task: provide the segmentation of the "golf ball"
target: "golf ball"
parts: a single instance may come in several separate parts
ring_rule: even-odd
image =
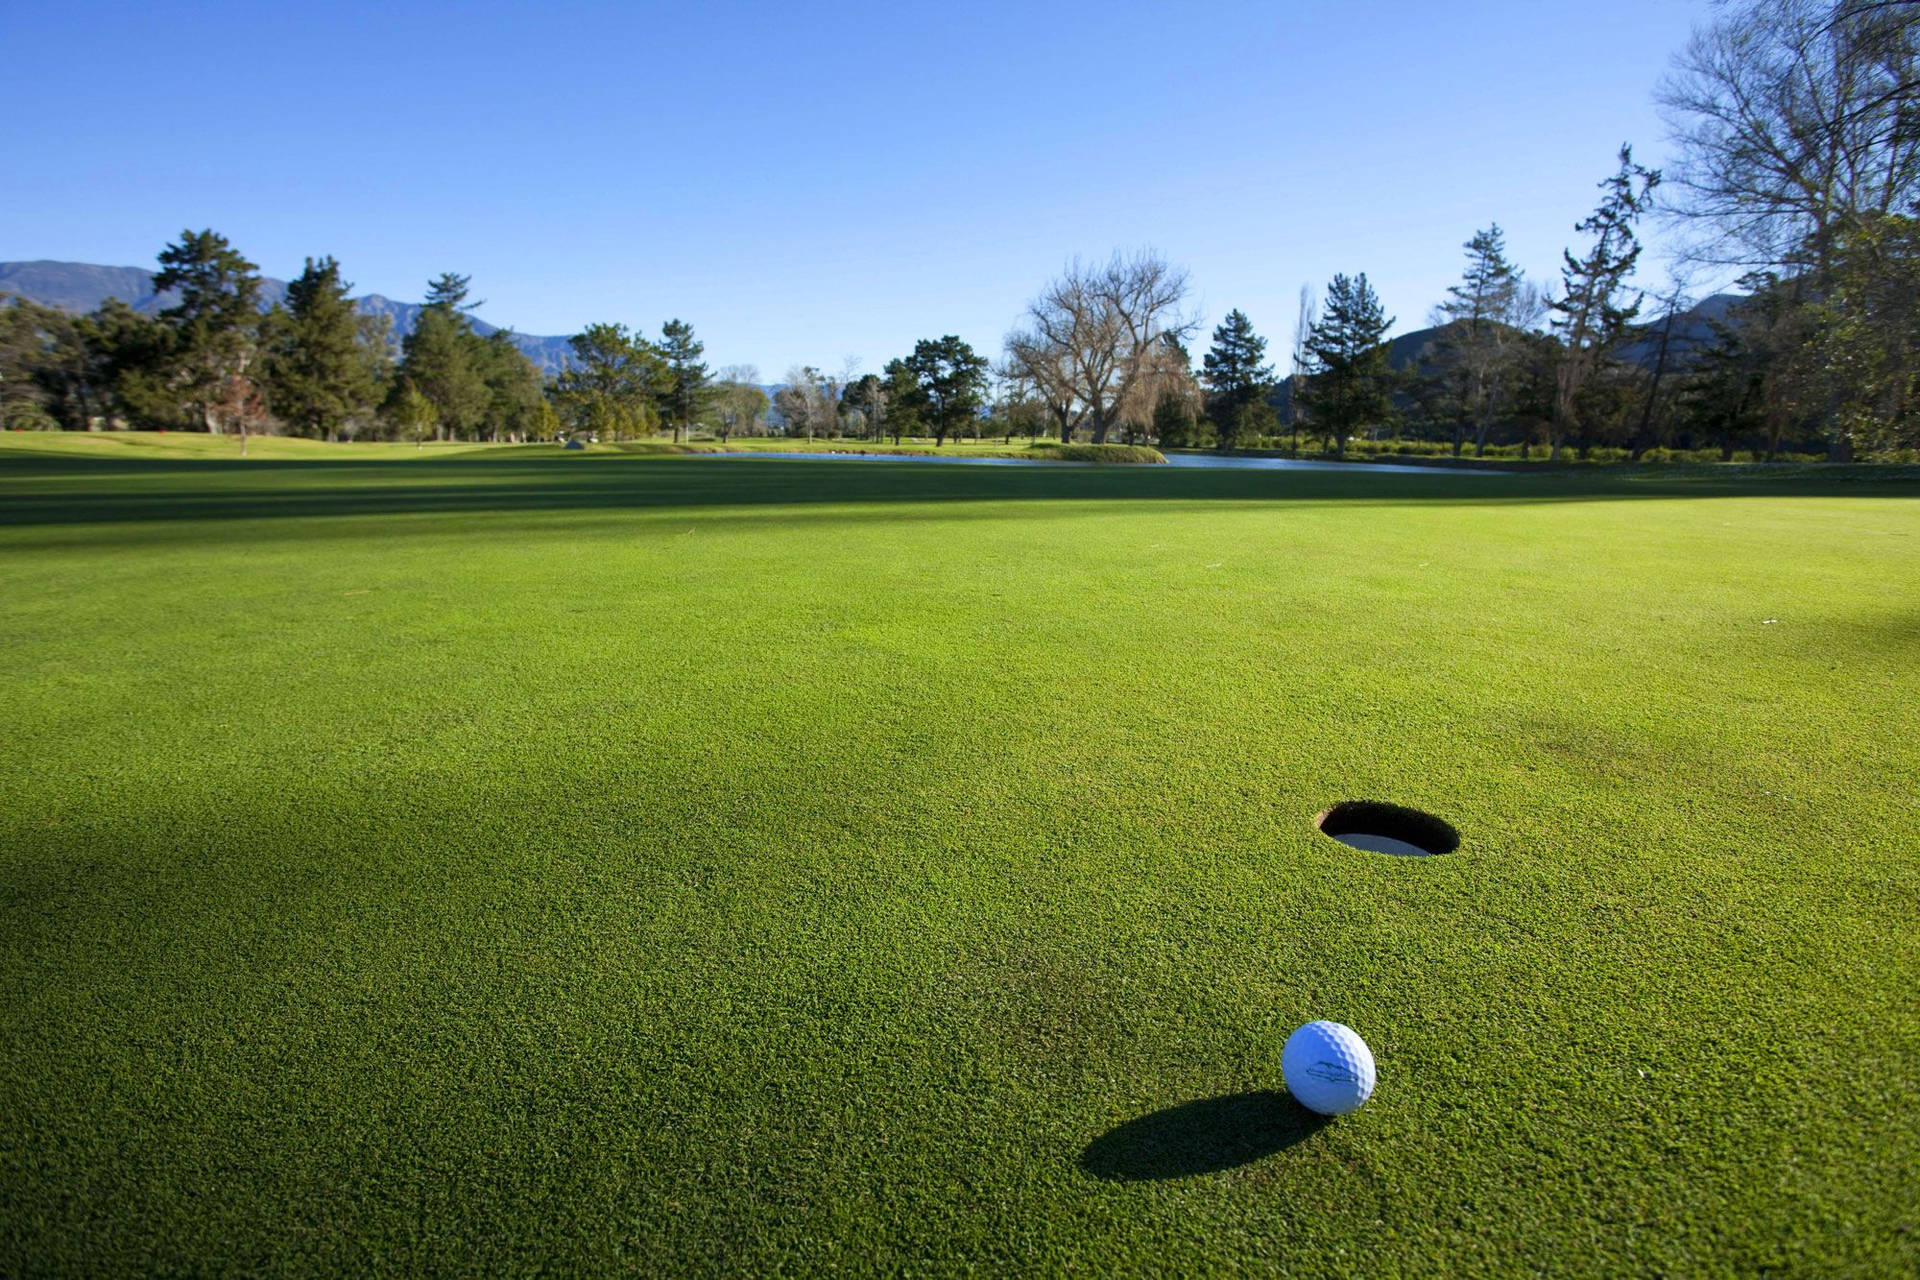
[[[1324,1115],[1346,1115],[1360,1108],[1371,1097],[1377,1077],[1372,1053],[1359,1035],[1344,1024],[1319,1019],[1299,1027],[1288,1039],[1282,1052],[1282,1070],[1286,1085],[1295,1098],[1308,1109]]]

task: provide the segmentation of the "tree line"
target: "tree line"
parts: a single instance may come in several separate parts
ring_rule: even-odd
[[[1497,223],[1470,236],[1462,276],[1430,318],[1436,332],[1395,369],[1386,339],[1392,325],[1364,273],[1334,276],[1322,302],[1303,289],[1288,375],[1277,376],[1249,319],[1234,309],[1217,328],[1196,376],[1185,345],[1198,326],[1183,310],[1186,276],[1150,252],[1070,269],[1041,292],[1006,342],[1006,376],[1027,418],[1049,420],[1061,434],[1231,448],[1253,443],[1300,449],[1302,436],[1339,455],[1356,436],[1428,443],[1456,454],[1543,447],[1550,457],[1610,450],[1635,459],[1664,447],[1771,458],[1802,450],[1845,462],[1862,455],[1911,458],[1920,447],[1920,4],[1912,0],[1744,0],[1696,31],[1659,92],[1680,158],[1669,175],[1638,165],[1626,145],[1562,261],[1557,289],[1537,286],[1510,260]],[[1672,277],[1652,291],[1635,285],[1641,223],[1655,213],[1681,234],[1682,251]],[[1692,281],[1737,268],[1740,293],[1723,312],[1689,323]]]
[[[0,312],[0,422],[9,428],[58,427],[84,430],[103,423],[150,429],[197,430],[246,438],[264,429],[334,441],[349,437],[529,439],[553,431],[553,413],[538,372],[502,330],[482,338],[470,324],[469,279],[449,272],[433,280],[413,331],[395,345],[387,317],[360,315],[334,258],[308,259],[281,303],[262,309],[259,270],[218,232],[189,230],[160,252],[153,290],[174,300],[152,316],[116,298],[79,317],[18,298]]]
[[[1816,449],[1839,461],[1920,450],[1920,4],[1913,0],[1743,0],[1697,31],[1659,92],[1680,157],[1667,174],[1639,165],[1624,145],[1551,288],[1533,283],[1510,258],[1497,223],[1470,235],[1462,275],[1431,315],[1432,338],[1396,362],[1387,338],[1394,325],[1364,272],[1334,275],[1321,296],[1303,288],[1286,373],[1277,372],[1251,319],[1236,308],[1218,324],[1197,369],[1188,348],[1198,332],[1186,273],[1152,250],[1070,265],[1033,298],[992,362],[955,334],[925,339],[875,373],[796,366],[770,396],[751,365],[710,371],[690,324],[674,319],[653,338],[619,323],[592,324],[571,338],[569,366],[545,380],[504,332],[476,333],[468,277],[448,272],[432,280],[414,329],[396,344],[385,318],[358,315],[334,258],[309,259],[282,303],[262,309],[257,268],[214,231],[187,232],[161,252],[153,287],[173,301],[150,317],[115,299],[81,317],[17,299],[0,310],[0,426],[86,428],[99,422],[239,434],[268,429],[321,438],[517,440],[763,434],[947,441],[964,433],[1154,443],[1169,447],[1315,447],[1343,455],[1354,440],[1410,442],[1449,452],[1646,453],[1661,448],[1747,450],[1760,458]],[[1643,221],[1659,215],[1682,234],[1686,250],[1672,278],[1652,291],[1635,283]],[[1689,324],[1693,280],[1737,270],[1742,293],[1723,313]]]

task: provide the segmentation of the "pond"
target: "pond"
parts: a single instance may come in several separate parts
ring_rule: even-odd
[[[1234,454],[1229,455],[1202,453],[1168,453],[1166,457],[1170,466],[1224,469],[1363,471],[1374,473],[1433,474],[1444,472],[1451,474],[1501,474],[1490,469],[1359,462],[1335,462]]]
[[[1168,466],[1187,468],[1277,470],[1321,470],[1411,474],[1502,474],[1490,469],[1350,462],[1330,462],[1259,456],[1200,453],[1175,453],[1166,455]],[[762,451],[756,450],[703,455],[713,457],[827,461],[842,461],[1026,467],[1089,467],[1094,463],[1029,458],[924,454],[874,454],[826,451]]]

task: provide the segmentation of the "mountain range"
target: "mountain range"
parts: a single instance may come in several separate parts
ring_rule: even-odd
[[[172,304],[172,294],[155,294],[152,284],[153,273],[143,268],[106,266],[83,263],[41,260],[0,262],[0,294],[12,294],[40,304],[76,313],[92,312],[110,298],[118,298],[140,313],[153,314]],[[523,334],[509,330],[509,339],[545,374],[557,373],[569,363],[570,349],[567,337]],[[378,294],[367,294],[353,300],[361,314],[389,316],[396,341],[410,333],[423,305],[394,300]],[[287,282],[263,277],[260,284],[263,306],[285,301]],[[473,317],[473,329],[484,337],[496,331],[498,327]]]
[[[1669,360],[1675,361],[1694,348],[1708,344],[1713,338],[1713,324],[1725,322],[1731,308],[1741,299],[1739,294],[1714,294],[1676,314],[1669,338]],[[1629,330],[1632,336],[1619,350],[1619,358],[1627,364],[1651,365],[1655,361],[1661,320],[1648,309],[1641,323]],[[1387,340],[1389,363],[1396,370],[1418,361],[1427,346],[1436,340],[1447,326],[1441,325],[1412,331]]]

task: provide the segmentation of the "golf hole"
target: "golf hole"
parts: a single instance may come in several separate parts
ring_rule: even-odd
[[[1448,822],[1419,810],[1382,802],[1358,800],[1339,802],[1318,815],[1314,823],[1324,834],[1353,848],[1396,856],[1424,857],[1451,853],[1461,844],[1458,832]]]

